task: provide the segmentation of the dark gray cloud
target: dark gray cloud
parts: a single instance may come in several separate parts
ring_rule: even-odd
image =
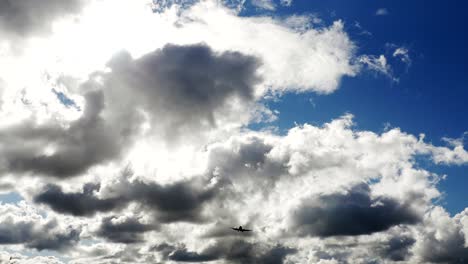
[[[110,101],[120,102],[115,107],[137,106],[141,107],[149,113],[154,125],[162,128],[165,135],[169,138],[196,133],[195,131],[212,128],[217,125],[216,114],[230,110],[235,99],[239,99],[239,103],[248,103],[253,101],[254,85],[260,81],[256,72],[260,64],[255,57],[244,55],[238,52],[229,52],[217,53],[213,51],[206,45],[198,44],[189,46],[167,45],[162,49],[152,52],[138,59],[133,59],[128,53],[123,52],[115,56],[108,64],[113,72],[103,75],[106,94]]]
[[[203,220],[201,212],[203,204],[215,198],[217,191],[215,187],[206,188],[203,186],[198,185],[197,181],[183,181],[168,185],[160,185],[156,183],[146,183],[139,181],[135,181],[127,191],[130,192],[126,194],[133,200],[138,201],[144,206],[156,210],[159,220],[163,222],[185,221],[194,222],[198,222]]]
[[[186,247],[178,248],[165,244],[164,247],[158,249],[165,254],[168,259],[179,262],[203,262],[217,260],[223,260],[228,263],[235,263],[278,264],[284,263],[286,256],[292,254],[296,253],[296,250],[279,244],[274,246],[258,243],[253,243],[238,239],[231,240],[225,239],[216,242],[216,244],[209,246],[201,252],[197,252],[189,251]]]
[[[294,228],[298,235],[303,236],[309,235],[322,237],[337,236],[351,236],[367,234],[386,230],[393,226],[401,224],[412,224],[416,223],[420,220],[419,216],[408,207],[394,199],[387,197],[383,197],[371,198],[369,186],[363,184],[351,188],[346,194],[340,193],[319,196],[313,199],[305,200],[293,215]]]
[[[386,241],[381,249],[379,249],[380,254],[383,258],[388,259],[394,261],[404,261],[408,259],[411,255],[410,249],[416,241],[414,238],[406,236],[396,236],[387,241]]]
[[[66,233],[58,234],[52,236],[40,238],[41,239],[35,239],[31,242],[26,244],[28,247],[37,249],[38,250],[63,250],[68,249],[74,247],[77,242],[79,241],[80,237],[80,230],[69,229]]]
[[[39,1],[35,0],[0,0],[0,32],[2,31],[7,34],[9,34],[13,37],[25,37],[32,34],[43,34],[51,31],[52,24],[55,19],[80,12],[86,0],[43,0]]]
[[[147,224],[141,223],[138,219],[132,218],[128,218],[123,221],[115,222],[112,221],[118,219],[115,217],[108,217],[104,218],[96,234],[107,239],[113,242],[129,244],[134,243],[143,242],[144,240],[142,236],[145,232],[157,229],[157,225],[153,224]]]
[[[170,254],[169,259],[173,261],[182,262],[203,262],[216,260],[220,258],[221,256],[217,253],[219,252],[204,252],[200,253],[189,251],[185,248],[181,248],[176,250]]]
[[[54,185],[48,185],[43,192],[36,196],[34,200],[38,203],[46,204],[56,211],[61,213],[74,215],[77,216],[91,216],[98,212],[108,212],[126,204],[126,200],[123,201],[117,197],[106,199],[99,199],[94,192],[99,190],[99,185],[88,184],[83,187],[83,192],[77,193],[64,193],[60,186]]]
[[[129,203],[134,202],[141,206],[144,209],[150,209],[150,212],[154,212],[156,217],[159,222],[175,222],[179,221],[194,222],[198,222],[203,221],[202,213],[204,204],[215,198],[217,191],[217,186],[205,187],[206,182],[198,179],[193,179],[189,181],[182,181],[167,185],[161,185],[157,183],[146,183],[138,180],[131,182],[122,179],[121,183],[111,187],[112,189],[112,197],[104,198],[99,198],[95,191],[99,190],[99,185],[88,184],[84,186],[83,192],[77,193],[65,193],[59,186],[53,185],[47,186],[44,191],[37,195],[34,200],[39,203],[45,204],[49,206],[54,210],[66,214],[71,214],[77,216],[91,216],[98,212],[107,212],[126,207]]]
[[[102,163],[118,157],[121,150],[127,143],[136,128],[135,124],[128,120],[121,126],[110,124],[102,118],[101,113],[104,108],[104,94],[100,91],[94,91],[85,93],[86,107],[82,117],[71,123],[67,129],[58,124],[33,125],[33,122],[28,122],[0,131],[0,150],[3,160],[0,164],[0,169],[12,172],[30,172],[38,174],[63,178],[77,175],[84,172],[93,165]],[[49,144],[55,148],[55,152],[49,155],[43,154],[44,148]],[[9,144],[1,144],[1,143],[9,142]]]
[[[42,225],[33,219],[26,219],[16,220],[11,217],[7,217],[0,222],[0,244],[23,244],[27,247],[39,250],[64,250],[70,248],[78,242],[80,234],[80,231],[72,228],[71,227],[65,230],[60,230],[60,229],[54,220]]]

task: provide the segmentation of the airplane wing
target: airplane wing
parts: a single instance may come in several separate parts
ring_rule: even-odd
[[[239,231],[239,229],[235,228],[230,228],[236,231]]]
[[[251,231],[253,230],[245,229],[241,230],[243,231],[247,231],[245,232]]]

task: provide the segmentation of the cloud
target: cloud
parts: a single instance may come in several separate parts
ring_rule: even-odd
[[[393,53],[393,57],[400,58],[400,60],[408,66],[410,66],[412,62],[412,61],[409,55],[409,51],[407,48],[403,47],[397,47]]]
[[[396,236],[387,241],[386,241],[385,245],[380,250],[381,256],[386,259],[393,261],[404,261],[408,259],[412,254],[410,250],[416,241],[413,237],[405,236]]]
[[[96,192],[100,190],[99,185],[86,184],[82,193],[66,193],[58,186],[54,185],[50,185],[33,198],[37,203],[41,203],[49,206],[54,210],[61,213],[79,216],[92,216],[99,212],[109,212],[118,209],[124,208],[134,201],[144,209],[149,209],[156,213],[157,220],[163,223],[180,221],[197,222],[204,220],[202,213],[203,205],[216,197],[217,190],[216,185],[204,186],[205,182],[195,178],[190,180],[177,182],[172,184],[162,185],[152,182],[145,182],[138,180],[128,181],[125,173],[119,181],[101,192],[107,192],[110,197],[100,198]]]
[[[267,132],[244,131],[208,144],[196,154],[202,156],[204,171],[201,175],[189,175],[163,183],[158,181],[163,175],[138,177],[130,173],[97,179],[101,184],[100,188],[94,184],[84,185],[81,191],[65,191],[61,186],[47,186],[35,196],[49,198],[40,202],[61,213],[88,216],[82,221],[100,221],[88,234],[98,235],[110,242],[125,245],[139,244],[143,247],[152,243],[184,243],[185,249],[177,246],[165,253],[168,258],[174,251],[173,258],[199,260],[213,259],[240,262],[250,259],[260,262],[273,247],[266,241],[278,241],[283,247],[296,249],[296,253],[286,255],[296,262],[316,262],[334,259],[353,262],[368,260],[374,258],[415,260],[425,256],[420,249],[420,227],[426,211],[440,194],[436,188],[438,177],[417,167],[414,162],[415,157],[432,158],[439,152],[450,158],[456,147],[437,147],[425,142],[423,137],[418,138],[394,128],[380,134],[353,128],[352,115],[347,115],[320,126],[306,125],[294,127],[285,135],[278,135]],[[246,248],[238,252],[228,243],[206,250],[221,237],[229,241],[239,239],[238,234],[229,233],[229,226],[245,225],[256,231],[245,239],[259,239],[257,243],[268,243],[263,246],[241,245]],[[107,254],[110,259],[130,258],[134,261],[156,256],[146,250],[132,251],[137,257],[131,257],[129,249]],[[337,239],[336,246],[327,245],[336,236],[352,237],[362,244],[357,246],[347,246],[346,239]],[[313,258],[305,253],[309,247],[324,253]],[[130,210],[143,215],[133,217],[122,215]],[[197,237],[197,241],[189,243],[188,237]],[[317,244],[312,247],[306,243],[310,240]],[[157,237],[148,234],[154,231],[159,232]],[[363,251],[376,253],[364,255]],[[289,239],[298,240],[294,244]],[[411,245],[412,238],[417,241]]]
[[[78,216],[91,216],[98,212],[107,212],[115,209],[125,203],[119,197],[105,199],[101,199],[95,196],[95,191],[99,191],[100,187],[99,185],[88,184],[83,187],[83,193],[67,193],[63,192],[62,188],[56,185],[49,185],[38,195],[34,198],[35,202],[49,205],[54,210],[58,212]]]
[[[120,111],[116,108],[126,107],[131,108],[139,107],[150,115],[151,125],[162,128],[166,137],[185,136],[221,125],[222,115],[228,116],[239,108],[233,103],[247,107],[254,101],[254,86],[259,83],[260,79],[256,72],[261,62],[254,57],[235,52],[227,52],[217,53],[207,46],[202,44],[184,46],[168,45],[161,49],[148,54],[138,59],[131,58],[129,54],[124,52],[115,56],[108,64],[112,72],[102,75],[104,85],[103,89],[106,97],[112,104],[111,109],[112,113]]]
[[[32,0],[17,0],[13,1],[3,0],[0,3],[0,31],[10,37],[26,37],[32,34],[40,34],[49,33],[52,29],[52,25],[55,20],[62,17],[80,12],[86,1],[84,0],[68,0],[64,1],[56,0],[47,0],[39,2]]]
[[[425,224],[421,228],[418,239],[415,246],[415,252],[422,262],[441,263],[465,263],[468,259],[468,249],[465,245],[467,240],[466,233],[462,232],[466,226],[467,222],[460,221],[468,215],[467,209],[464,211],[452,218],[449,215],[445,210],[440,207],[436,207],[425,216]]]
[[[71,226],[66,227],[59,224],[57,220],[52,218],[45,218],[39,215],[30,207],[23,202],[18,205],[0,205],[1,218],[0,219],[0,244],[7,245],[20,244],[28,248],[32,248],[38,250],[55,250],[60,251],[69,249],[79,241],[81,231]]]
[[[93,165],[103,163],[119,156],[122,145],[126,144],[136,126],[132,121],[127,119],[125,123],[111,124],[102,118],[101,113],[105,107],[104,94],[100,91],[93,91],[85,94],[86,106],[84,113],[78,120],[72,122],[65,129],[61,124],[54,122],[39,124],[34,120],[28,120],[16,125],[1,129],[0,152],[2,156],[0,164],[0,171],[27,172],[62,178],[71,177],[84,172]],[[47,146],[52,151],[47,153]]]
[[[380,16],[384,16],[389,14],[388,10],[385,8],[380,8],[376,11],[375,15]]]
[[[203,183],[197,183],[195,179],[191,181],[185,181],[163,186],[156,183],[152,183],[134,182],[128,190],[122,190],[128,192],[127,194],[131,199],[139,201],[143,206],[157,211],[158,219],[162,222],[187,221],[192,222],[203,221],[202,213],[203,205],[216,197],[217,190],[216,186],[205,187]],[[126,186],[121,187],[126,189]]]
[[[45,264],[64,264],[64,262],[63,262],[56,257],[52,256],[28,256],[17,253],[11,253],[3,251],[1,252],[0,253],[0,263],[5,264],[34,264],[38,263]]]
[[[236,50],[257,56],[264,62],[260,70],[264,80],[263,85],[275,91],[285,92],[290,91],[312,91],[327,94],[337,90],[342,76],[354,76],[359,70],[353,63],[355,52],[355,46],[344,31],[343,21],[336,21],[327,28],[318,28],[310,27],[308,31],[303,32],[292,29],[283,23],[269,17],[249,18],[233,17],[231,12],[227,10],[215,10],[212,3],[206,1],[188,10],[182,14],[183,22],[181,32],[197,32],[202,29],[217,33],[204,36],[204,41],[214,49],[229,50]],[[229,39],[229,42],[220,41],[220,39]],[[187,21],[196,21],[196,23],[191,23]]]
[[[377,56],[379,57],[372,55],[363,55],[358,58],[359,63],[370,70],[388,77],[393,79],[391,66],[387,63],[387,58],[383,55]]]
[[[143,242],[142,234],[149,231],[157,229],[157,226],[153,224],[141,223],[139,219],[133,218],[128,218],[120,219],[114,216],[115,217],[108,217],[104,218],[96,234],[107,239],[113,242],[130,244],[135,243]]]
[[[239,115],[240,107],[250,109],[254,108],[254,87],[259,81],[256,71],[260,63],[256,58],[235,52],[214,53],[207,45],[174,46],[169,45],[134,61],[127,52],[116,55],[109,63],[110,73],[96,73],[92,79],[82,85],[86,104],[83,114],[79,119],[68,124],[50,122],[42,125],[36,125],[36,120],[27,120],[19,124],[1,129],[0,151],[3,160],[0,160],[0,170],[35,173],[62,178],[71,177],[86,172],[90,167],[119,158],[122,151],[133,142],[133,137],[140,131],[141,125],[146,117],[154,129],[165,139],[172,140],[188,138],[195,139],[212,128],[233,122],[242,124],[249,121],[249,114]],[[47,145],[51,148],[52,153],[45,153]],[[10,144],[21,141],[23,144]],[[102,85],[95,79],[101,79]]]
[[[279,244],[275,246],[273,246],[257,243],[253,243],[242,240],[235,239],[233,240],[220,240],[216,242],[216,244],[209,246],[200,253],[189,251],[185,248],[180,248],[168,254],[168,258],[171,260],[181,262],[200,262],[211,261],[219,259],[223,259],[228,263],[255,263],[282,264],[287,256],[296,252],[295,249],[283,246]]]
[[[370,198],[370,188],[366,185],[353,186],[346,194],[339,193],[324,195],[304,201],[300,207],[293,214],[294,227],[299,236],[303,236],[307,235],[324,237],[335,236],[351,236],[369,234],[386,230],[393,226],[401,224],[416,224],[419,220],[418,215],[405,205],[399,204],[399,202],[393,199],[385,197]]]
[[[269,98],[288,92],[310,92],[329,94],[338,89],[341,79],[367,69],[391,77],[392,69],[387,59],[406,61],[407,51],[392,46],[390,56],[359,55],[341,20],[326,25],[314,16],[271,17],[267,16],[246,17],[216,1],[181,0],[171,7],[171,1],[158,1],[168,6],[152,13],[147,1],[124,1],[103,0],[92,2],[76,20],[56,22],[79,11],[53,15],[25,31],[27,36],[44,36],[26,47],[23,55],[2,57],[0,144],[0,185],[15,189],[25,200],[36,202],[28,208],[1,204],[0,226],[4,249],[9,251],[52,250],[65,252],[71,263],[154,263],[181,262],[272,263],[366,263],[404,261],[411,263],[440,262],[463,262],[466,258],[467,212],[451,217],[442,209],[434,209],[434,200],[442,197],[437,185],[443,177],[421,167],[417,161],[427,159],[437,164],[468,164],[468,155],[461,140],[448,140],[448,146],[436,146],[419,137],[394,128],[381,133],[357,129],[350,113],[322,125],[298,124],[283,135],[272,130],[251,131],[249,124],[274,118],[273,110],[266,108]],[[56,258],[23,258],[24,262],[57,262]],[[249,234],[237,233],[229,228],[240,225],[253,229]],[[126,163],[136,168],[135,173],[116,174]],[[243,0],[229,2],[242,8]],[[54,33],[45,36],[54,24]],[[58,7],[72,3],[63,1]],[[276,5],[291,3],[283,0]]]
[[[255,94],[262,94],[268,90],[279,92],[311,91],[326,94],[337,90],[343,76],[355,76],[360,70],[355,64],[356,46],[344,29],[344,23],[338,20],[329,25],[312,26],[306,20],[302,26],[295,24],[293,29],[286,23],[284,17],[278,18],[267,16],[250,17],[240,16],[235,10],[228,8],[218,1],[213,0],[201,1],[178,8],[174,7],[153,14],[142,1],[124,1],[118,2],[105,0],[93,2],[80,17],[82,23],[66,24],[62,25],[65,30],[58,32],[48,40],[46,47],[30,47],[31,53],[38,54],[46,52],[60,58],[60,64],[58,69],[55,61],[50,61],[49,57],[28,58],[27,65],[41,65],[38,70],[46,68],[52,76],[69,75],[82,79],[92,72],[102,69],[110,56],[124,47],[135,59],[171,43],[177,45],[192,45],[203,42],[217,52],[229,51],[238,52],[259,58],[262,63],[258,72],[263,79]],[[12,76],[23,76],[12,67],[4,68]],[[154,34],[147,34],[146,30],[151,23],[159,26],[150,28]],[[83,43],[80,39],[97,39],[92,43]],[[106,23],[102,24],[101,13],[106,12]],[[99,33],[104,31],[108,32],[105,37]],[[23,87],[31,85],[17,84]],[[111,28],[120,30],[107,30]]]
[[[250,135],[242,137],[234,137],[225,142],[211,145],[209,148],[209,159],[208,170],[217,175],[225,177],[231,181],[236,182],[251,183],[254,188],[276,181],[279,177],[287,172],[287,167],[283,160],[277,160],[270,158],[270,153],[274,146],[274,141],[260,136]]]
[[[269,10],[270,11],[274,11],[276,9],[276,5],[274,4],[272,0],[251,0],[252,5],[253,5],[261,9]]]

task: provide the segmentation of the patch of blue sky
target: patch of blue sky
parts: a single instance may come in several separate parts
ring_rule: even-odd
[[[16,204],[25,199],[18,193],[16,192],[8,192],[10,193],[6,193],[0,194],[0,203],[9,204]]]
[[[52,89],[52,91],[57,97],[57,98],[61,103],[67,107],[72,107],[78,110],[80,110],[80,108],[76,103],[75,101],[74,101],[62,92],[58,91],[54,89]]]

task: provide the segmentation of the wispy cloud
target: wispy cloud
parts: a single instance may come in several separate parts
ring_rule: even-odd
[[[384,16],[389,14],[389,13],[388,9],[384,8],[380,8],[376,10],[375,15],[380,16]]]

